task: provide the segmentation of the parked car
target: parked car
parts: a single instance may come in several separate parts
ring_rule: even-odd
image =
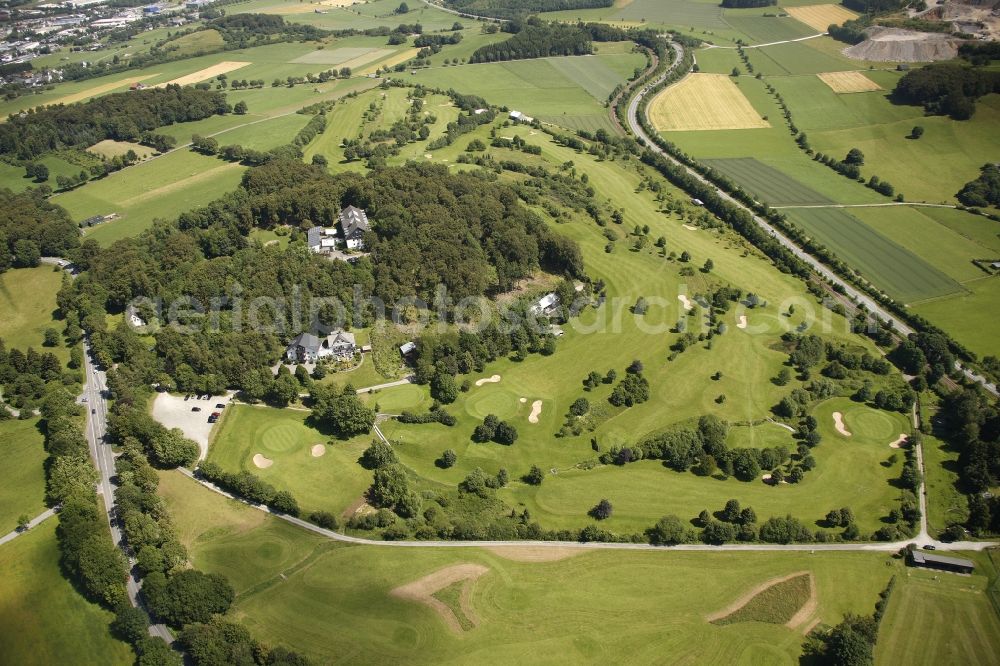
[[[192,407],[191,411],[194,412],[198,412],[202,411],[200,407],[194,406],[196,407]]]
[[[225,404],[223,403],[219,403],[214,406],[218,409],[223,409],[225,408]]]
[[[184,400],[187,401],[189,400],[191,396],[189,395],[185,395]]]
[[[96,409],[92,409],[91,414],[96,414]]]
[[[213,416],[209,416],[208,421],[209,424],[213,424],[217,422],[218,418],[219,417]]]
[[[932,544],[928,544],[923,546],[923,549],[931,551],[936,550],[936,546]]]

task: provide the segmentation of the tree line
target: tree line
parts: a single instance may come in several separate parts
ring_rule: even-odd
[[[150,88],[122,93],[114,93],[77,104],[49,106],[31,110],[21,115],[12,115],[7,122],[0,124],[0,154],[28,160],[58,149],[86,147],[105,139],[132,141],[140,140],[144,133],[166,125],[203,119],[211,116],[229,113],[231,109],[222,93],[170,85],[163,88]]]
[[[43,188],[31,189],[16,194],[4,187],[0,192],[0,274],[12,266],[19,268],[37,266],[42,256],[67,256],[80,245],[80,234],[78,226],[72,221],[64,209],[49,202],[45,197],[46,192]]]
[[[503,19],[511,19],[537,13],[583,9],[612,7],[613,0],[446,0],[445,6],[451,9],[474,16],[482,16]]]
[[[505,30],[513,32],[514,36],[505,41],[481,46],[469,57],[469,63],[478,63],[558,56],[587,55],[593,52],[592,39],[590,33],[579,26],[559,23],[545,23],[533,17],[524,22],[512,22],[505,25]]]

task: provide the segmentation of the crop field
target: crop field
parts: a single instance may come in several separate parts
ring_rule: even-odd
[[[316,457],[311,454],[312,446],[330,441],[330,437],[307,425],[308,411],[290,409],[280,410],[270,408],[236,405],[229,408],[210,445],[208,459],[231,471],[249,470],[257,474],[277,487],[292,490],[305,511],[324,510],[338,515],[360,496],[370,483],[370,474],[357,463],[357,459],[370,442],[369,437],[360,437],[345,442],[337,440],[326,446],[324,455]],[[267,469],[258,469],[251,460],[258,453],[274,462]]]
[[[828,53],[811,45],[814,40],[809,40],[761,47],[747,50],[748,56],[756,71],[766,76],[810,74],[857,69],[860,63],[838,54]]]
[[[722,130],[764,128],[770,127],[770,123],[761,117],[730,77],[720,74],[699,73],[690,75],[679,83],[664,90],[650,103],[648,111],[653,124],[659,131],[694,130]]]
[[[183,211],[208,203],[223,193],[236,188],[245,167],[198,154],[185,149],[175,151],[110,175],[104,179],[92,181],[72,191],[55,197],[53,201],[66,208],[74,220],[81,220],[93,215],[119,214],[122,218],[91,228],[86,236],[107,245],[119,238],[136,234],[149,227],[155,218],[173,219]],[[184,197],[177,195],[183,191]]]
[[[879,85],[860,72],[827,72],[816,75],[836,93],[848,93],[869,92],[881,90]]]
[[[19,517],[23,514],[32,518],[45,510],[45,479],[44,464],[47,456],[42,435],[39,431],[37,419],[23,420],[0,420],[0,440],[3,444],[4,465],[8,473],[7,481],[0,486],[0,534],[6,534],[15,528]]]
[[[840,24],[858,17],[857,14],[837,4],[819,4],[817,5],[795,6],[785,8],[786,12],[796,19],[820,32],[826,32],[830,24]]]
[[[35,268],[12,269],[0,274],[0,311],[3,315],[0,319],[0,337],[6,344],[7,349],[16,348],[26,351],[28,347],[34,347],[38,351],[52,351],[65,362],[68,358],[68,350],[62,346],[51,349],[43,348],[44,333],[46,329],[52,327],[61,332],[63,323],[53,321],[53,314],[57,308],[56,295],[62,283],[62,272],[49,265],[42,265]]]
[[[950,663],[983,666],[995,663],[1000,650],[1000,620],[987,595],[987,578],[983,575],[963,576],[907,568],[904,575],[899,576],[880,629],[874,663],[887,665],[904,663],[916,666]],[[980,564],[986,559],[979,557]]]
[[[56,520],[50,519],[0,549],[0,568],[4,573],[4,581],[0,588],[0,652],[7,663],[29,664],[96,663],[125,666],[134,663],[134,654],[128,645],[110,637],[108,626],[114,615],[85,600],[61,572],[55,532]]]
[[[806,232],[837,253],[839,257],[858,270],[875,284],[904,303],[961,293],[964,291],[961,285],[942,271],[918,257],[891,239],[879,233],[843,209],[827,208],[823,209],[790,209],[786,211],[790,220],[803,228]]]
[[[805,569],[815,576],[819,603],[817,613],[824,623],[836,624],[846,612],[867,613],[898,564],[884,555],[855,553],[754,553],[722,554],[659,552],[540,550],[358,547],[319,541],[314,536],[203,489],[179,474],[160,484],[196,567],[226,574],[239,592],[233,611],[261,640],[302,651],[318,662],[349,658],[353,661],[439,663],[479,656],[490,660],[539,662],[539,645],[568,662],[619,660],[654,661],[665,653],[695,664],[745,660],[794,664],[801,650],[802,634],[776,625],[744,623],[722,627],[709,623],[704,617],[728,604],[749,587]],[[485,567],[489,570],[472,585],[470,602],[480,624],[458,640],[437,614],[426,606],[389,595],[392,590],[459,563]],[[610,567],[619,575],[606,575]]]
[[[720,6],[715,3],[702,2],[690,0],[635,0],[620,9],[617,13],[609,17],[613,20],[619,20],[657,23],[666,25],[691,26],[699,28],[727,28]]]
[[[703,160],[703,162],[725,175],[772,206],[823,204],[833,203],[830,199],[816,192],[807,186],[776,169],[765,164],[754,158],[714,159]]]
[[[340,47],[340,48],[316,50],[305,54],[292,61],[299,64],[311,64],[338,65],[345,62],[371,53],[378,50],[374,48],[354,47]]]
[[[616,61],[629,71],[644,64],[644,58],[637,54],[610,54],[587,57],[583,56],[468,65],[421,70],[407,79],[423,84],[444,89],[452,88],[481,95],[490,103],[520,110],[542,120],[571,129],[598,129],[615,130],[603,105],[606,96],[598,98],[587,89],[598,91],[597,86],[606,86],[611,79],[606,70],[615,66],[606,63]],[[585,59],[582,64],[553,64],[558,60]],[[587,73],[589,71],[603,72],[597,77]],[[618,81],[625,81],[624,73]]]
[[[732,28],[741,32],[750,37],[749,43],[754,44],[767,43],[800,38],[816,33],[792,18],[772,16],[768,17],[761,15],[762,10],[754,10],[750,13],[738,10],[725,10],[724,19]],[[770,7],[770,13],[775,14],[774,10]]]
[[[607,63],[611,61],[608,57],[603,59],[596,56],[585,56],[583,57],[574,57],[554,58],[550,60],[551,65],[568,79],[574,82],[599,101],[605,101],[617,85],[623,82],[624,78],[621,73],[611,68]],[[626,58],[615,58],[616,61],[624,61]]]

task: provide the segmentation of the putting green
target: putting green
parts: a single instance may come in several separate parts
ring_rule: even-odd
[[[301,429],[293,425],[281,423],[278,423],[268,426],[258,433],[257,437],[260,447],[266,451],[276,453],[285,453],[294,449],[300,442]]]
[[[899,424],[887,413],[866,408],[849,411],[845,416],[846,426],[854,434],[871,439],[880,440],[894,440],[900,434],[898,430]]]
[[[466,410],[471,416],[481,419],[490,414],[494,414],[501,419],[511,418],[516,415],[521,404],[518,396],[505,388],[478,388],[479,395],[472,395],[466,402]]]

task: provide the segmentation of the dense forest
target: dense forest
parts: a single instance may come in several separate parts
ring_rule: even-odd
[[[614,0],[446,0],[445,4],[448,8],[472,15],[506,19],[542,12],[611,7]]]
[[[285,22],[282,16],[251,13],[239,13],[225,16],[210,21],[207,25],[220,33],[228,48],[245,48],[276,41],[309,40],[320,39],[330,33],[317,27],[305,24]]]
[[[978,178],[965,184],[961,190],[956,195],[959,201],[965,205],[976,207],[984,207],[989,205],[1000,206],[1000,167],[993,163],[984,165]]]
[[[515,32],[514,36],[505,41],[480,47],[470,56],[469,63],[475,63],[558,56],[591,54],[593,50],[591,33],[580,26],[541,22],[536,18],[532,18],[523,23],[508,23],[505,28]]]
[[[843,0],[842,4],[846,7],[862,14],[876,14],[884,12],[894,11],[900,8],[905,3],[900,0]]]
[[[946,114],[957,120],[970,119],[975,112],[975,102],[984,95],[1000,91],[1000,72],[979,69],[953,64],[932,64],[909,72],[900,79],[892,94],[893,100],[903,104],[922,105],[930,114]]]
[[[220,391],[227,387],[240,387],[257,399],[266,398],[274,380],[268,366],[276,360],[288,338],[317,325],[369,324],[377,311],[366,300],[373,295],[391,306],[398,298],[415,297],[432,304],[440,284],[445,286],[451,299],[503,292],[541,267],[568,277],[583,277],[582,257],[576,243],[549,231],[541,219],[520,204],[514,190],[476,173],[449,174],[447,168],[423,164],[378,170],[366,176],[351,174],[332,176],[311,165],[278,159],[246,172],[240,189],[204,208],[181,215],[175,224],[161,223],[145,235],[120,241],[103,252],[89,241],[73,256],[87,273],[68,287],[69,315],[90,331],[98,353],[106,363],[125,361],[132,386],[156,381],[185,390]],[[136,297],[161,298],[169,302],[182,296],[207,307],[214,299],[222,305],[223,330],[212,330],[204,317],[180,318],[188,327],[187,335],[167,326],[158,332],[154,358],[127,326],[110,332],[102,322],[104,310],[119,311]],[[302,231],[316,224],[331,224],[342,204],[365,208],[374,224],[365,242],[372,255],[351,263],[320,258],[305,249]],[[259,315],[270,326],[254,331],[225,326],[236,316],[229,301],[238,294],[246,302],[263,296],[308,304],[312,297],[336,298],[344,309],[330,306],[311,316],[297,315],[288,307]],[[280,224],[293,226],[293,243],[286,251],[250,243],[246,236],[255,226],[270,227]],[[359,289],[362,302],[355,303],[355,288]]]
[[[0,190],[0,273],[11,267],[28,267],[38,265],[41,256],[65,256],[80,244],[80,231],[64,209],[48,202],[41,190],[31,190],[16,194],[5,188]]]
[[[223,93],[173,85],[162,88],[151,88],[102,96],[83,103],[45,107],[9,117],[7,122],[0,124],[0,154],[13,156],[19,159],[31,159],[60,148],[86,147],[105,139],[136,141],[156,128],[181,122],[193,121],[227,113],[231,110]]]

